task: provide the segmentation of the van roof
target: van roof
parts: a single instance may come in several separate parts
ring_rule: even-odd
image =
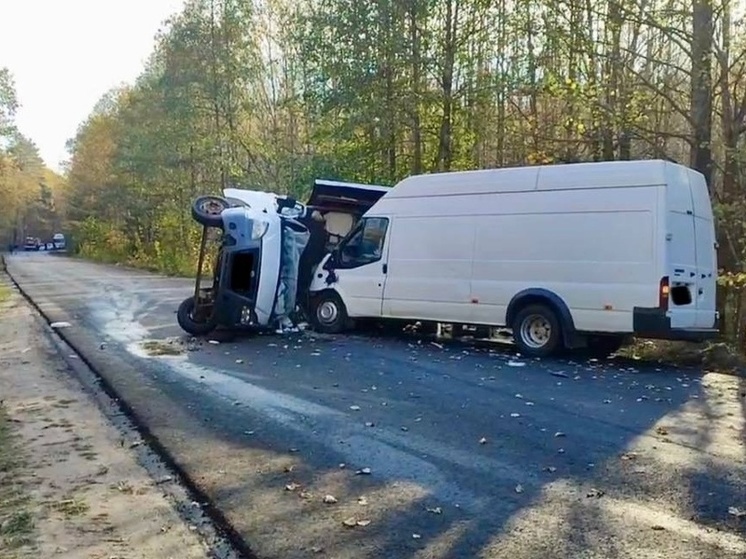
[[[444,196],[462,194],[479,194],[497,192],[521,192],[537,190],[553,190],[595,188],[610,188],[624,186],[650,186],[666,184],[667,167],[672,166],[694,171],[678,164],[662,160],[638,160],[629,161],[595,162],[519,167],[426,174],[411,176],[402,180],[386,194],[386,198],[406,198],[439,195]]]

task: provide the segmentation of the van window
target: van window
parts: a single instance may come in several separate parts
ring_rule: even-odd
[[[376,262],[382,258],[384,242],[389,220],[385,218],[371,218],[363,219],[354,229],[346,240],[342,242],[339,254],[339,264],[345,268],[352,268]]]

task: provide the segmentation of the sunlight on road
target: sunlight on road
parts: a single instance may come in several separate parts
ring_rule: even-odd
[[[597,549],[599,558],[616,556],[667,557],[653,550],[683,546],[694,556],[713,557],[746,555],[746,541],[739,526],[741,520],[728,513],[729,506],[742,506],[743,489],[731,492],[734,501],[699,507],[704,498],[701,492],[711,499],[714,489],[704,485],[708,476],[725,485],[729,483],[728,461],[735,460],[744,466],[744,444],[741,438],[746,426],[740,403],[743,399],[739,379],[711,372],[702,378],[703,395],[686,403],[681,409],[664,416],[645,432],[631,441],[624,453],[595,466],[596,478],[587,480],[562,479],[546,485],[532,505],[523,509],[508,522],[500,535],[495,536],[480,556],[486,558],[501,557],[509,550],[512,559],[540,557],[548,553],[570,557],[584,549]],[[674,503],[661,498],[665,489],[660,484],[680,487],[685,495]],[[595,487],[606,487],[611,480],[622,481],[608,494],[599,492]],[[708,525],[717,519],[731,528],[714,530]],[[562,542],[564,549],[548,549],[543,542]],[[652,476],[663,471],[672,472],[666,480]]]

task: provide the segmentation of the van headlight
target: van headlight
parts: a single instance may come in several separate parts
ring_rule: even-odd
[[[251,238],[253,240],[257,240],[263,237],[266,233],[270,224],[266,221],[254,220],[252,225]]]

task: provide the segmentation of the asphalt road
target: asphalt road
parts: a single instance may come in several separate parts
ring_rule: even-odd
[[[533,558],[537,557],[734,558],[746,555],[746,461],[745,432],[746,384],[737,378],[617,359],[600,362],[522,359],[507,348],[434,343],[414,338],[355,335],[324,338],[308,332],[291,336],[228,336],[188,343],[176,324],[175,309],[191,289],[191,281],[49,255],[22,253],[7,258],[8,271],[52,321],[68,321],[64,334],[98,370],[192,478],[204,490],[261,559],[321,556],[340,558]]]

